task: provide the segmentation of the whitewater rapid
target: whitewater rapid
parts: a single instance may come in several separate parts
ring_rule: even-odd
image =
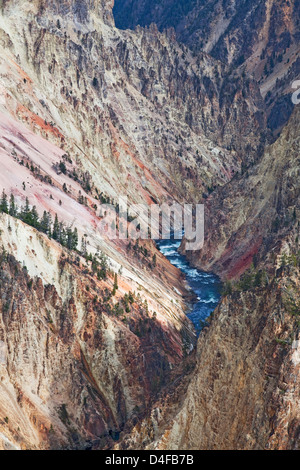
[[[194,325],[199,335],[208,318],[219,303],[221,295],[221,281],[217,276],[211,273],[206,273],[190,266],[185,256],[180,254],[178,251],[181,241],[171,239],[169,240],[161,240],[157,241],[157,245],[162,254],[175,266],[183,272],[190,288],[196,294],[197,300],[192,304],[192,309],[188,316]]]

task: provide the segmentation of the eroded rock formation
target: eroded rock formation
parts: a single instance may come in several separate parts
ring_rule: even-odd
[[[71,251],[11,215],[1,214],[0,327],[0,444],[3,448],[96,448],[112,448],[116,440],[118,448],[296,448],[298,444],[298,366],[293,362],[292,339],[297,339],[299,277],[296,253],[299,208],[298,111],[275,144],[263,152],[267,137],[265,105],[257,81],[246,71],[232,69],[204,52],[196,54],[177,43],[173,32],[160,33],[156,27],[119,32],[114,26],[111,1],[28,1],[6,0],[1,2],[0,27],[0,129],[1,187],[22,206],[25,202],[60,219],[69,227],[76,226],[85,250]],[[214,190],[207,203],[209,241],[193,261],[198,266],[216,271],[225,278],[238,279],[253,262],[269,279],[244,291],[237,287],[225,297],[199,342],[195,359],[195,333],[185,314],[186,289],[180,272],[166,261],[149,241],[132,249],[128,242],[98,236],[100,202],[109,201],[117,206],[118,195],[128,196],[130,202],[200,201]],[[93,270],[93,255],[98,252],[107,257],[107,276],[102,280]],[[291,258],[281,267],[281,254]]]
[[[209,242],[197,262],[198,266],[217,271],[227,279],[233,276],[239,278],[248,267],[248,272],[240,282],[234,283],[224,295],[222,302],[211,317],[210,326],[200,336],[197,349],[197,365],[184,396],[170,393],[155,404],[148,418],[137,424],[130,433],[123,436],[120,448],[199,449],[299,449],[299,425],[300,419],[299,396],[300,365],[299,356],[299,316],[300,312],[299,267],[299,137],[298,128],[300,112],[297,108],[279,140],[267,150],[260,163],[247,174],[229,184],[211,199],[208,212],[207,238]]]
[[[151,0],[116,0],[115,5],[116,24],[122,28],[133,28],[137,25],[145,26],[155,22],[161,30],[171,27],[175,29],[178,40],[186,44],[195,51],[201,51],[209,52],[212,56],[237,68],[244,67],[253,74],[258,81],[268,109],[268,125],[275,135],[289,119],[293,108],[290,98],[290,92],[293,81],[299,79],[300,73],[299,50],[299,20],[300,10],[299,3],[295,0],[288,1],[282,0],[251,0],[247,1],[227,0],[192,0],[188,2],[183,2],[176,0],[155,1]]]

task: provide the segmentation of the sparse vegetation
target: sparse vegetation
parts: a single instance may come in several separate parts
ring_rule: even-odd
[[[265,269],[256,270],[253,263],[251,267],[238,281],[227,281],[223,284],[222,295],[225,296],[231,295],[234,292],[243,292],[262,287],[266,286],[269,282],[267,273]]]
[[[52,225],[52,216],[49,212],[44,211],[42,218],[39,217],[36,206],[31,207],[28,198],[26,198],[25,205],[19,209],[15,201],[13,194],[11,194],[9,204],[8,202],[8,198],[4,190],[3,190],[0,202],[0,212],[8,214],[20,220],[30,226],[45,234],[50,238],[54,239],[63,246],[71,250],[77,250],[78,242],[78,233],[77,228],[72,229],[72,226],[65,227],[64,223],[59,221],[56,214],[54,223]]]

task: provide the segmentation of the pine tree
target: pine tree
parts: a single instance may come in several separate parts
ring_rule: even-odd
[[[20,218],[23,222],[28,224],[31,225],[30,221],[31,223],[30,209],[28,197],[26,197],[25,206],[23,207],[22,208],[20,216]]]
[[[113,297],[115,295],[117,290],[118,290],[118,278],[117,274],[115,274],[114,279],[114,284],[112,293]]]
[[[59,234],[58,241],[61,245],[65,247],[67,246],[67,242],[68,238],[67,236],[67,232],[64,227],[64,225],[61,221],[59,224]]]
[[[31,225],[35,228],[39,229],[40,224],[39,220],[39,216],[37,211],[36,206],[33,206],[33,207],[30,213],[31,217]]]
[[[52,237],[53,239],[58,241],[59,239],[59,223],[57,214],[56,214],[53,228]]]
[[[10,200],[9,209],[9,213],[12,217],[16,217],[17,215],[17,207],[15,201],[14,195],[12,194],[11,193]]]
[[[78,231],[76,227],[75,228],[73,232],[73,236],[72,247],[73,250],[77,250],[78,244],[78,239],[79,241],[78,235]]]
[[[29,214],[30,210],[29,200],[27,196],[25,202],[25,207],[23,208],[22,213],[25,215]]]
[[[83,205],[84,203],[84,198],[80,190],[79,191],[78,202]]]
[[[74,231],[70,228],[72,227],[68,227],[66,233],[67,241],[66,239],[67,247],[68,249],[73,250],[77,249],[78,241],[78,232],[76,227],[74,230]]]
[[[82,237],[81,242],[81,251],[83,256],[86,256],[87,252],[87,246],[86,237]]]
[[[72,248],[72,231],[71,227],[68,227],[66,231],[66,242],[67,248],[71,250]]]
[[[108,267],[107,257],[102,253],[101,252],[100,259],[101,268],[106,274]]]
[[[223,296],[227,296],[232,294],[233,290],[233,287],[231,282],[230,281],[226,281],[223,286],[222,293]]]
[[[44,233],[48,235],[52,234],[51,233],[51,214],[45,211],[44,210],[43,216],[40,223],[40,230]]]
[[[99,262],[97,256],[93,256],[92,263],[92,269],[94,275],[98,270]]]
[[[4,189],[3,190],[0,202],[0,211],[4,213],[8,213],[8,205],[7,196]]]

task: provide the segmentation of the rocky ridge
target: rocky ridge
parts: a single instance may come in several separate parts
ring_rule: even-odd
[[[176,43],[174,37],[159,33],[155,28],[133,32],[122,32],[105,23],[92,11],[89,16],[73,24],[68,14],[63,15],[55,7],[45,10],[43,2],[26,2],[22,4],[22,16],[18,15],[18,2],[10,1],[4,4],[1,24],[4,49],[2,82],[9,97],[9,112],[43,132],[47,131],[35,116],[54,124],[59,133],[48,132],[48,137],[80,159],[93,176],[97,185],[106,187],[114,197],[120,192],[111,188],[116,187],[135,200],[147,199],[145,193],[159,200],[168,197],[168,189],[182,199],[188,193],[192,199],[198,198],[199,190],[228,181],[243,160],[252,161],[262,149],[263,139],[259,130],[264,129],[265,121],[264,106],[257,85],[250,77],[239,74],[233,76],[219,63],[205,54],[197,59]],[[76,8],[77,2],[64,2],[60,8],[72,8]],[[106,2],[103,11],[111,11],[111,2]],[[163,194],[158,194],[157,182],[164,188]],[[22,77],[25,72],[29,78]]]
[[[264,311],[258,298],[267,291],[234,295],[222,303],[208,332],[200,338],[197,367],[194,374],[194,332],[184,313],[182,278],[157,252],[151,243],[145,246],[150,254],[158,256],[157,266],[149,268],[149,260],[133,255],[126,243],[98,238],[99,206],[104,197],[114,201],[121,194],[136,202],[199,201],[219,185],[225,187],[216,191],[208,205],[213,218],[220,214],[218,195],[226,194],[225,203],[231,206],[237,184],[244,184],[250,193],[262,170],[270,166],[278,148],[282,155],[290,131],[296,149],[295,129],[291,128],[257,166],[265,141],[266,116],[264,103],[256,80],[241,70],[232,73],[230,68],[205,53],[196,56],[177,43],[172,32],[159,33],[156,27],[120,32],[114,26],[111,1],[69,0],[58,2],[4,0],[1,4],[0,27],[1,52],[0,99],[0,155],[3,168],[0,185],[22,205],[27,198],[41,213],[45,209],[78,229],[93,254],[99,250],[108,257],[109,272],[107,280],[95,279],[89,262],[9,215],[1,215],[1,326],[0,440],[2,448],[111,448],[121,435],[120,447],[211,447],[216,430],[215,423],[221,419],[212,412],[228,379],[232,364],[227,342],[219,330],[218,316],[227,324],[234,349],[240,340],[235,321],[228,314],[240,304],[255,312],[252,331],[245,314],[239,321],[247,339],[252,332],[259,343],[252,342],[253,359],[257,359],[266,346],[265,339],[276,328],[267,314],[277,301],[275,273],[267,289],[269,310]],[[225,236],[209,226],[217,252],[209,245],[200,264],[235,278],[248,268],[255,252],[261,264],[267,243],[260,243],[239,268],[237,257],[228,260],[228,272],[223,264],[224,248],[233,234],[225,211]],[[271,225],[273,215],[280,212],[280,206],[273,208],[276,197],[293,211],[296,201],[294,186],[285,178],[282,187],[289,190],[288,201],[274,183],[279,171],[287,170],[294,179],[298,166],[293,152],[290,168],[288,162],[272,171],[270,205],[267,220]],[[265,446],[270,442],[266,403],[262,398],[264,434],[254,432],[249,421],[251,407],[239,406],[247,418],[242,430],[250,433],[249,446]],[[199,377],[202,361],[207,363],[206,378],[211,388],[219,386],[218,392],[212,396],[212,409],[198,404],[197,395],[206,403],[207,397]],[[220,435],[215,441],[221,448],[236,444],[237,434],[227,435],[226,430],[233,417],[220,423],[226,439],[222,445]],[[291,323],[286,319],[280,323],[277,340],[285,342],[291,338]],[[268,349],[267,360],[279,353],[278,363],[284,372],[288,359],[282,359],[277,341]],[[195,438],[195,425],[207,415],[212,416],[198,442]],[[208,334],[212,344],[222,344],[220,355],[215,360],[205,342]],[[154,404],[150,422],[142,419],[160,394],[165,398],[157,408]],[[291,445],[278,425],[276,445]],[[241,390],[244,397],[253,380],[248,368],[244,375],[247,386]],[[289,417],[290,434],[296,442],[297,426]],[[293,289],[297,283],[297,273],[284,278]],[[236,360],[244,365],[247,350],[245,344]],[[242,165],[244,176],[236,176],[235,183],[228,183]],[[130,292],[135,292],[131,306],[123,302]],[[294,401],[290,377],[285,383]],[[114,295],[107,296],[113,291],[116,274],[119,285]],[[268,235],[259,216],[261,236]],[[278,421],[287,403],[276,410]],[[232,380],[236,384],[241,376],[232,371]],[[277,373],[268,393],[279,383]],[[246,171],[254,175],[250,185],[246,179]],[[233,210],[233,218],[239,230],[239,218]],[[257,368],[261,387],[264,374]],[[213,375],[218,365],[220,382]],[[286,241],[290,231],[282,231]],[[292,412],[297,416],[296,404]]]
[[[259,81],[262,94],[265,100],[268,111],[268,126],[276,136],[289,118],[293,109],[290,99],[291,86],[295,80],[299,79],[300,72],[299,53],[299,17],[300,13],[299,2],[282,0],[251,0],[247,1],[225,0],[193,0],[186,2],[175,0],[154,1],[116,0],[114,11],[117,25],[122,28],[134,28],[138,25],[145,26],[153,23],[157,24],[160,30],[172,27],[175,31],[178,40],[184,43],[195,52],[204,51],[235,68],[246,68]]]
[[[117,292],[112,293],[114,282],[114,263],[106,279],[97,280],[87,262],[22,222],[7,215],[1,215],[1,281],[0,285],[1,311],[0,336],[1,355],[0,410],[0,441],[3,448],[41,449],[56,448],[102,448],[113,442],[129,419],[137,419],[167,382],[181,375],[182,360],[193,349],[194,341],[193,330],[182,310],[179,290],[176,301],[166,283],[157,278],[155,287],[153,273],[138,274],[137,265],[135,279],[119,275]],[[131,291],[131,302],[123,302]],[[123,262],[120,253],[118,261]]]

